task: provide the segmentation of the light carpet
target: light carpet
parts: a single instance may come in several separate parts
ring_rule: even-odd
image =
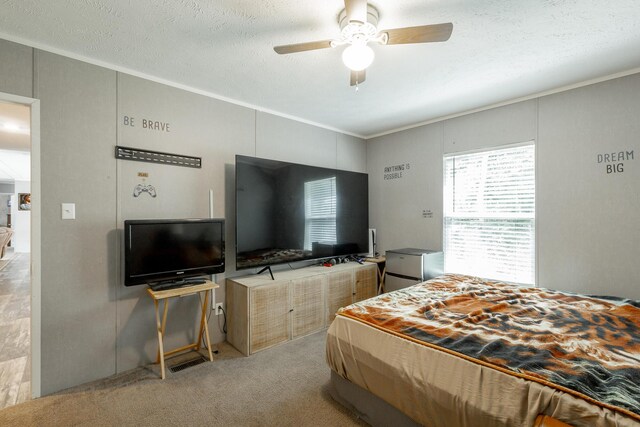
[[[158,367],[140,368],[103,380],[66,390],[57,394],[26,402],[0,411],[0,426],[127,426],[171,426],[175,425],[196,426],[347,426],[367,425],[330,398],[328,392],[330,371],[325,362],[325,344],[326,330],[258,353],[246,358],[226,343],[218,345],[220,351],[213,360],[175,373],[168,372],[165,380],[159,379]]]

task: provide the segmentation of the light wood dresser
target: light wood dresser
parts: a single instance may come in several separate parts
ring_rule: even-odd
[[[342,307],[377,295],[378,277],[377,265],[373,263],[360,264],[352,262],[331,267],[316,266],[279,272],[274,272],[275,280],[266,275],[256,275],[227,279],[226,284],[226,305],[228,313],[227,341],[244,354],[249,355],[287,341],[307,335],[327,327],[334,318],[337,310]]]

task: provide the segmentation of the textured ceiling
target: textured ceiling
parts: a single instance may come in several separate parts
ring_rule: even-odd
[[[342,0],[307,1],[285,0],[223,0],[213,1],[177,0],[1,0],[0,35],[4,38],[141,73],[261,109],[365,137],[600,77],[640,68],[640,7],[637,0],[421,0],[371,0],[380,12],[379,29],[450,22],[455,26],[448,42],[416,45],[373,46],[377,57],[367,72],[367,80],[356,93],[349,85],[349,73],[340,60],[342,47],[281,56],[274,53],[272,46],[338,37],[337,15],[343,7]]]

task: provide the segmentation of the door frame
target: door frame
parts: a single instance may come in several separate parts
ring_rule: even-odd
[[[40,166],[41,162],[40,151],[40,101],[36,99],[0,92],[0,101],[4,102],[24,105],[30,107],[31,159],[31,227],[30,258],[30,278],[31,286],[30,293],[31,311],[30,322],[31,380],[31,398],[37,398],[41,396],[41,262],[41,204],[42,200],[41,193],[41,181]]]

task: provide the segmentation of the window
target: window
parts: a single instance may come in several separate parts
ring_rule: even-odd
[[[444,156],[444,237],[445,271],[524,284],[535,284],[535,146],[531,144],[474,153]]]
[[[324,179],[306,182],[304,183],[305,211],[305,237],[304,248],[307,250],[312,250],[312,242],[320,242],[330,244],[337,244],[336,231],[336,178],[332,177]]]

